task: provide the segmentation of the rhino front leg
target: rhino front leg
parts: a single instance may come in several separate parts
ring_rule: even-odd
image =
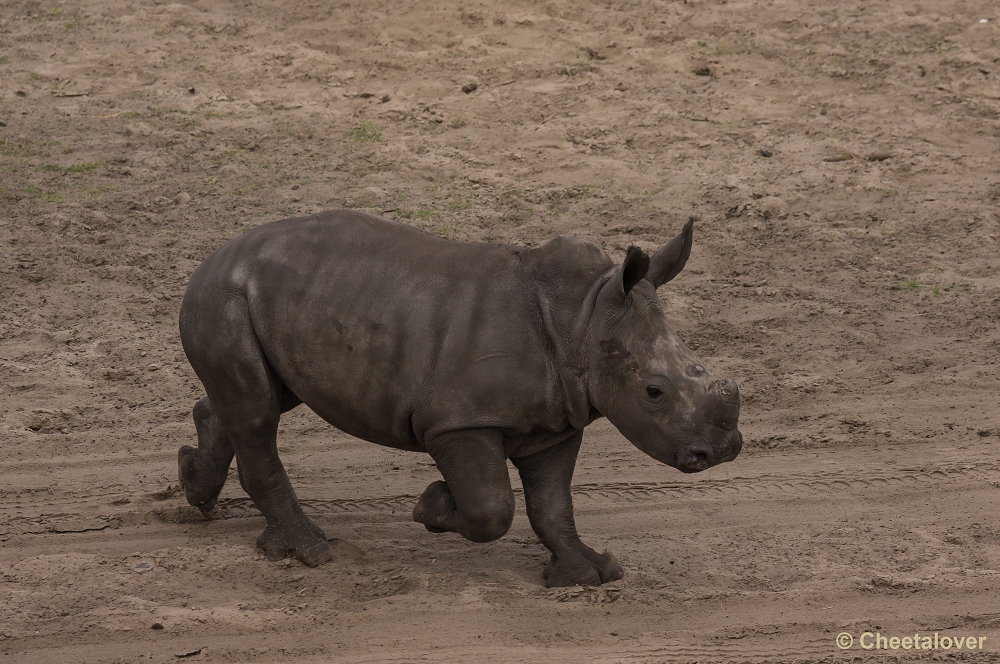
[[[486,542],[498,539],[508,531],[512,522],[515,503],[507,469],[502,437],[498,431],[487,429],[476,429],[450,433],[425,442],[425,448],[434,459],[445,480],[432,483],[422,494],[413,511],[413,520],[423,524],[431,532],[457,532],[467,539],[477,542]]]
[[[624,570],[611,553],[599,554],[582,542],[576,530],[570,489],[573,472],[583,436],[582,431],[557,445],[529,456],[511,459],[519,472],[524,489],[528,517],[533,530],[553,555],[543,572],[547,587],[579,585],[597,585],[622,578]]]

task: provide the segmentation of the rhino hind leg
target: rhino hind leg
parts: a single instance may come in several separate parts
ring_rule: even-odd
[[[526,457],[512,459],[521,476],[529,520],[533,530],[552,555],[542,574],[548,587],[580,585],[598,585],[622,578],[624,571],[617,559],[608,552],[598,553],[581,541],[575,526],[570,486],[577,456],[582,439],[581,432],[555,446]]]
[[[178,473],[181,486],[185,491],[188,502],[193,506],[197,507],[207,516],[213,511],[221,491],[226,481],[231,463],[235,452],[220,421],[213,410],[208,396],[196,402],[193,413],[198,439],[198,449],[187,445],[181,446],[178,456]]]
[[[266,519],[267,527],[256,542],[270,560],[279,560],[291,555],[311,567],[330,559],[330,547],[323,531],[305,516],[278,455],[276,437],[281,412],[297,405],[299,401],[283,385],[267,362],[251,324],[244,299],[235,299],[224,301],[192,302],[191,306],[199,315],[182,318],[182,334],[185,350],[208,395],[204,403],[212,411],[199,427],[199,449],[188,452],[181,450],[181,475],[188,474],[195,488],[194,498],[205,500],[210,492],[216,495],[225,480],[222,469],[228,470],[231,454],[235,453],[240,484]],[[196,421],[207,412],[196,406]]]
[[[197,402],[192,413],[196,428],[198,440],[198,448],[185,445],[180,448],[178,455],[178,473],[180,485],[184,490],[189,504],[199,508],[205,516],[209,516],[214,510],[220,493],[226,482],[235,451],[222,424],[212,407],[211,402],[207,396]],[[281,397],[281,414],[301,404],[300,400],[287,389],[283,389]]]

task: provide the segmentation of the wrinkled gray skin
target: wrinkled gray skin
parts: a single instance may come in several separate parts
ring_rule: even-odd
[[[314,566],[331,557],[325,534],[304,515],[277,453],[276,435],[280,414],[304,403],[331,424],[352,435],[387,447],[430,453],[445,479],[429,485],[414,507],[413,518],[432,532],[453,531],[477,543],[496,540],[511,527],[515,503],[506,463],[509,458],[521,475],[530,524],[552,556],[543,573],[549,586],[597,584],[620,578],[624,570],[611,554],[599,554],[581,542],[574,523],[570,484],[584,428],[598,417],[607,417],[630,442],[659,461],[689,473],[735,458],[741,449],[738,388],[732,380],[716,380],[669,327],[655,289],[679,273],[691,252],[692,224],[651,258],[633,246],[619,268],[595,244],[561,236],[534,250],[510,245],[457,243],[364,213],[342,210],[262,225],[229,242],[209,256],[192,276],[179,314],[183,348],[208,394],[193,407],[199,447],[183,446],[179,453],[179,473],[188,501],[207,514],[213,509],[235,452],[241,484],[266,518],[267,527],[256,543],[273,561],[289,555]]]

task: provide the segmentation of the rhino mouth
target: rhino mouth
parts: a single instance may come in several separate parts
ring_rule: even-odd
[[[701,441],[690,444],[680,449],[676,456],[674,467],[685,473],[697,473],[719,464],[734,460],[742,450],[743,440],[741,432],[737,430],[727,431],[726,440],[723,446],[714,446]]]

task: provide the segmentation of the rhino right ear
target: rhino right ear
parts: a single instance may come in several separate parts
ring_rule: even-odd
[[[598,297],[598,307],[617,307],[623,304],[630,290],[640,281],[647,276],[650,265],[650,258],[639,248],[631,245],[628,249],[624,262],[602,289]]]
[[[681,272],[690,255],[693,239],[693,227],[694,219],[692,216],[684,227],[681,233],[653,255],[648,275],[651,281],[656,288],[670,281]]]

